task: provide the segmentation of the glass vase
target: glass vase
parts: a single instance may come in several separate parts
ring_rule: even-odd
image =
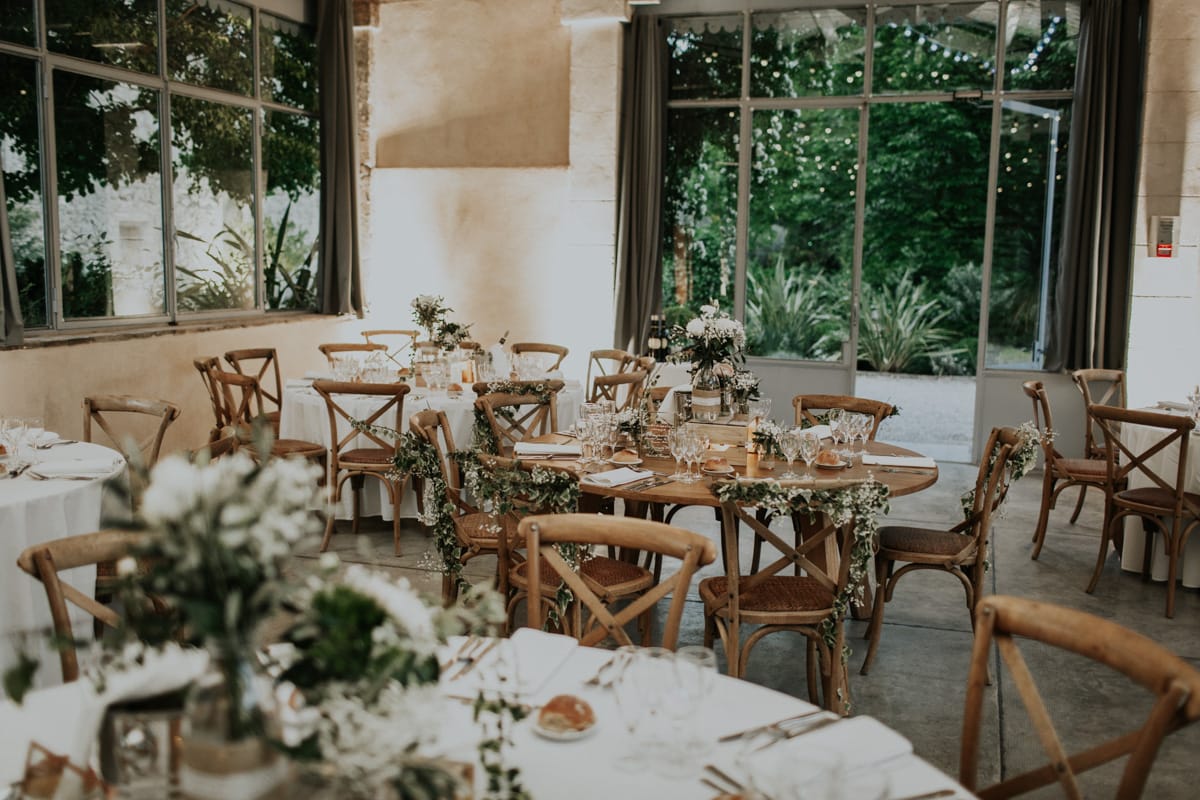
[[[270,741],[277,737],[277,718],[270,680],[258,670],[250,648],[228,642],[209,647],[211,656],[208,668],[195,682],[188,694],[183,715],[181,761],[179,773],[181,795],[190,800],[255,800],[288,797],[289,761]]]
[[[698,421],[705,422],[715,422],[721,415],[724,394],[722,382],[711,367],[700,367],[694,372],[692,383],[692,417]]]

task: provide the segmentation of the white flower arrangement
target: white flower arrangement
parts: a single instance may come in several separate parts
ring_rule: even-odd
[[[700,369],[708,369],[722,363],[739,363],[744,360],[745,332],[743,323],[730,317],[728,313],[720,310],[715,304],[707,304],[700,307],[700,316],[691,320],[677,332],[687,337],[690,341],[672,358],[677,361],[690,361]]]
[[[436,338],[436,330],[443,322],[450,310],[445,304],[444,297],[424,294],[414,298],[411,302],[413,318],[416,323],[427,331],[428,339],[432,341]]]

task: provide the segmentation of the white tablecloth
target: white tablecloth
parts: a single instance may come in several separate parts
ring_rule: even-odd
[[[1141,573],[1143,561],[1144,534],[1141,518],[1127,517],[1125,523],[1125,532],[1121,560],[1122,569]],[[1200,587],[1200,536],[1192,535],[1183,553],[1178,570],[1183,586],[1191,588]],[[1123,426],[1123,438],[1130,450],[1136,453],[1144,451],[1165,436],[1163,430],[1145,426],[1128,424]],[[1179,449],[1176,445],[1165,449],[1147,460],[1147,466],[1168,482],[1174,481],[1179,463]],[[1186,491],[1200,494],[1200,433],[1193,432],[1188,446],[1189,452],[1185,475]],[[1162,545],[1162,537],[1157,536],[1152,559],[1152,579],[1159,581],[1166,581],[1169,562]],[[1148,487],[1154,485],[1145,475],[1135,469],[1129,476],[1129,489]]]
[[[534,798],[569,797],[573,800],[627,800],[658,798],[709,800],[715,792],[699,781],[702,763],[727,764],[734,760],[740,746],[737,741],[717,745],[687,778],[668,777],[647,769],[628,771],[616,760],[627,744],[628,735],[619,717],[611,690],[583,685],[612,654],[608,651],[581,647],[576,649],[528,701],[536,707],[556,694],[569,693],[582,697],[593,707],[597,720],[595,733],[575,742],[546,741],[532,729],[536,713],[515,727],[511,763],[521,769],[522,782]],[[702,706],[694,727],[710,735],[713,742],[723,735],[814,709],[808,702],[744,681],[718,674],[712,691]],[[892,796],[905,796],[942,789],[958,789],[957,798],[971,798],[971,794],[924,760],[910,753],[872,767],[888,773]],[[439,749],[449,757],[463,759],[472,756],[478,732],[470,720],[471,707],[466,702],[448,709]],[[871,759],[872,741],[856,742],[855,760],[863,764]],[[812,732],[811,738],[795,742],[827,743],[823,732]],[[477,764],[476,776],[484,772]],[[478,783],[475,796],[481,796]]]
[[[597,719],[595,733],[574,742],[546,741],[532,730],[536,713],[515,726],[512,746],[506,752],[506,764],[520,768],[522,783],[534,798],[569,797],[573,800],[633,800],[662,798],[708,800],[714,792],[699,781],[701,763],[733,763],[741,745],[738,741],[715,745],[713,752],[697,763],[694,777],[667,777],[649,769],[631,772],[616,761],[625,748],[628,736],[615,707],[611,690],[583,685],[612,654],[608,651],[577,647],[524,700],[536,706],[555,695],[567,692],[581,696],[593,707]],[[9,755],[0,759],[0,784],[18,777],[24,751],[30,738],[83,762],[90,750],[86,732],[95,730],[94,717],[98,706],[88,680],[32,693],[22,709],[0,700],[0,751]],[[863,768],[886,772],[892,796],[907,796],[944,789],[955,790],[954,798],[966,799],[974,796],[916,754],[895,751],[897,737],[884,729],[887,741],[843,735],[837,724],[793,743],[780,743],[776,747],[814,746],[836,750]],[[814,709],[808,702],[744,681],[719,674],[693,725],[715,742],[719,736]],[[446,699],[435,752],[457,760],[476,760],[479,735],[469,703]],[[484,769],[476,763],[475,797],[483,796]],[[883,726],[859,725],[854,730],[879,729]],[[448,652],[455,652],[462,639],[454,639]],[[443,683],[452,694],[461,684]],[[433,726],[439,720],[421,719],[422,725]],[[153,678],[163,670],[148,669]]]
[[[0,664],[8,663],[13,641],[6,635],[18,631],[32,631],[48,627],[52,624],[45,592],[40,583],[20,570],[16,562],[20,553],[30,546],[69,536],[97,531],[101,524],[103,487],[105,480],[120,474],[124,468],[123,458],[115,450],[95,444],[78,443],[37,451],[39,461],[59,463],[77,460],[111,459],[114,468],[109,476],[92,480],[35,480],[27,474],[0,480],[0,600],[4,611],[0,620]],[[64,571],[60,574],[67,583],[90,595],[94,590],[96,569],[93,565]],[[61,677],[57,657],[44,658],[38,677],[39,684],[56,683]],[[90,616],[72,606],[82,632],[90,630]]]
[[[283,394],[280,437],[329,444],[330,430],[326,405],[307,379],[287,380]],[[417,388],[405,397],[401,426],[402,432],[407,429],[409,417],[422,410],[431,409],[445,411],[457,449],[466,449],[472,445],[473,414],[475,395],[469,386],[460,397],[452,399],[443,392],[432,393],[423,388]],[[578,381],[569,381],[557,397],[557,422],[560,429],[573,425],[578,416],[583,397],[583,391]],[[367,478],[362,493],[361,515],[366,516],[382,515],[385,520],[392,520],[392,512],[385,489],[379,481]],[[365,419],[387,401],[385,397],[365,396],[342,398],[341,404],[347,412],[359,419]],[[352,494],[347,484],[336,510],[337,519],[350,519],[352,515]],[[405,493],[400,513],[403,519],[417,516],[415,497],[411,491]],[[378,424],[390,427],[394,422],[394,414],[388,413],[388,419],[377,420]],[[361,436],[356,446],[369,447],[376,446]],[[344,435],[350,429],[339,419],[339,436]]]

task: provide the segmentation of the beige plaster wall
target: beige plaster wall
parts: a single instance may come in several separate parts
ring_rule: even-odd
[[[209,399],[191,361],[198,356],[220,355],[229,350],[246,347],[276,347],[285,378],[297,377],[326,363],[316,346],[324,342],[358,338],[359,321],[309,317],[303,320],[201,332],[177,332],[136,338],[0,351],[0,415],[41,416],[49,429],[73,439],[82,435],[82,397],[92,394],[128,394],[167,400],[181,407],[183,413],[166,435],[164,452],[203,445],[213,422]]]
[[[1200,268],[1200,20],[1194,0],[1151,0],[1142,161],[1134,244],[1134,274],[1128,354],[1129,401],[1136,407],[1163,399],[1181,400],[1200,378]],[[1149,255],[1151,215],[1177,215],[1181,217],[1180,246],[1175,258],[1156,258]]]
[[[381,5],[379,31],[374,46],[376,62],[372,78],[372,121],[376,131],[375,167],[492,167],[565,166],[568,162],[569,31],[560,24],[558,0],[406,0]]]
[[[585,375],[588,350],[612,346],[617,118],[623,4],[578,22],[572,7],[565,12],[556,0],[522,0],[512,3],[465,0],[406,0],[381,5],[379,27],[372,31],[368,108],[375,156],[369,178],[370,213],[364,258],[369,322],[384,328],[410,325],[409,300],[417,294],[442,294],[460,321],[473,323],[473,338],[489,345],[509,330],[509,341],[548,341],[566,345],[572,351],[563,367],[569,378]]]

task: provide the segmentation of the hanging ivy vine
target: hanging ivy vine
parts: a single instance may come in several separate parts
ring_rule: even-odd
[[[537,404],[548,404],[556,390],[544,382],[495,381],[488,384],[488,394],[509,394],[534,397]],[[473,448],[481,454],[500,455],[500,444],[495,435],[485,411],[477,406],[474,410],[473,437]],[[494,409],[496,414],[510,422],[515,420],[516,409],[511,407]]]

